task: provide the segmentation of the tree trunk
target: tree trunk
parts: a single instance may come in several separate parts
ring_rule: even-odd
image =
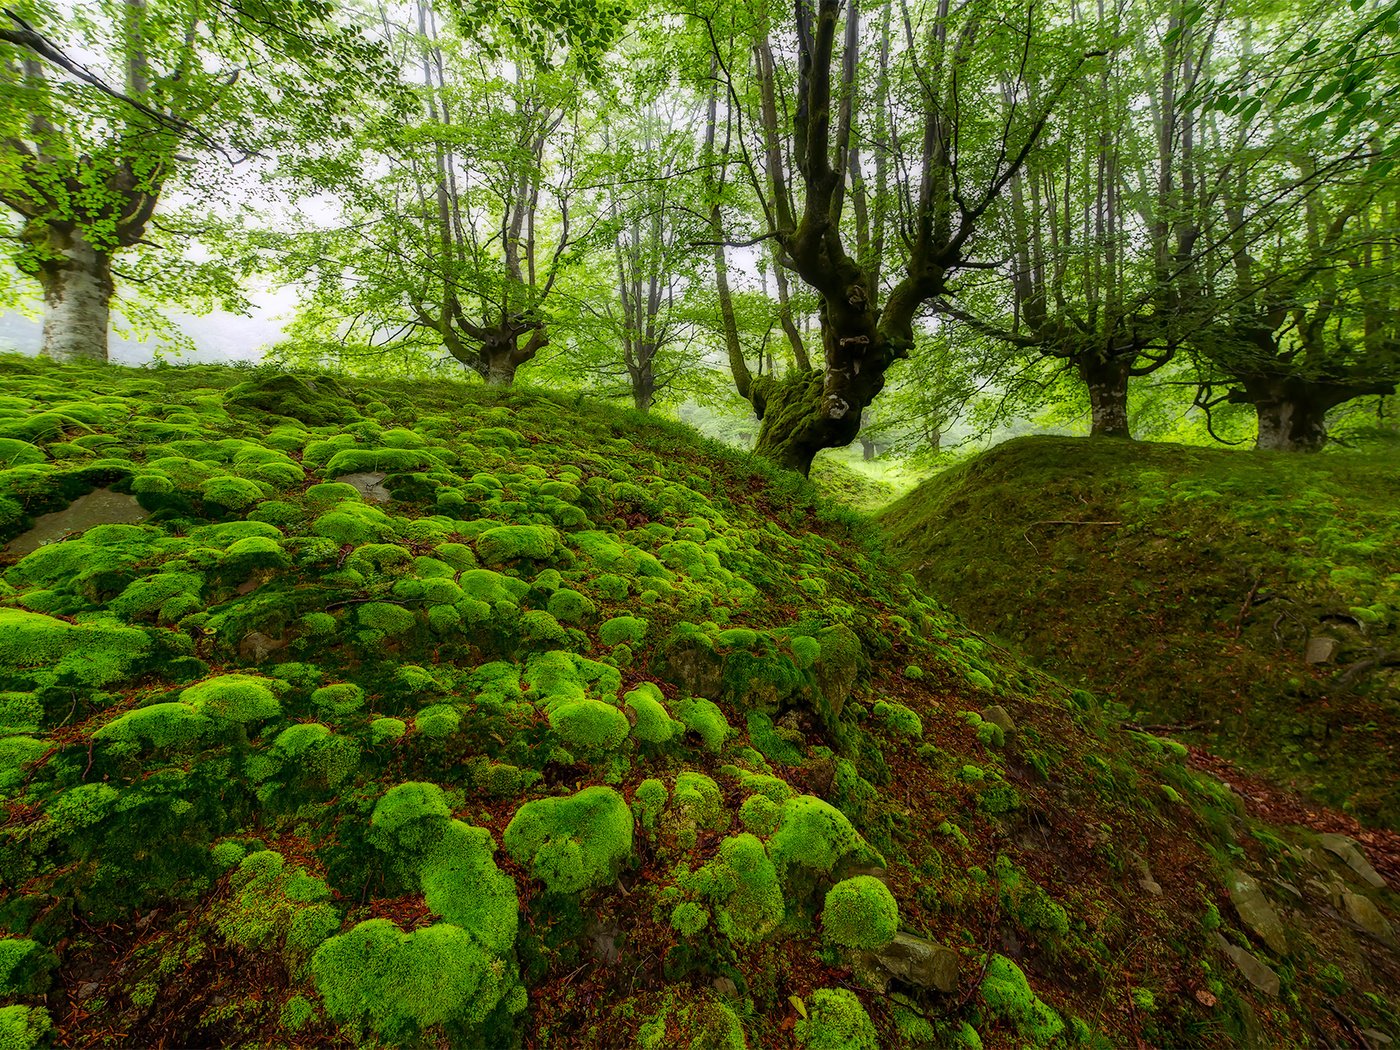
[[[872,438],[861,436],[860,440],[862,447],[862,457],[865,462],[872,462],[876,457],[876,443]]]
[[[470,346],[445,324],[444,346],[453,357],[479,374],[488,386],[504,387],[512,385],[518,368],[535,357],[538,351],[549,343],[543,323],[506,320],[489,328],[467,324],[462,326],[476,346]],[[530,337],[522,347],[521,340],[528,333]]]
[[[1367,396],[1389,396],[1396,391],[1397,382],[1389,380],[1311,380],[1297,376],[1275,376],[1240,377],[1241,389],[1232,390],[1227,397],[1230,402],[1251,404],[1255,409],[1258,422],[1257,449],[1296,452],[1316,452],[1324,447],[1328,439],[1326,415],[1334,408],[1356,398]]]
[[[42,354],[60,361],[90,360],[104,363],[108,360],[107,339],[110,303],[114,290],[110,256],[96,249],[79,232],[62,232],[49,228],[46,256],[37,271],[45,301]]]
[[[654,370],[652,365],[655,349],[644,343],[640,348],[639,361],[635,369],[631,369],[631,388],[635,409],[648,413],[653,403],[656,385]]]
[[[1320,450],[1327,442],[1326,416],[1328,411],[1338,403],[1333,392],[1322,385],[1293,377],[1270,377],[1244,380],[1244,391],[1232,393],[1231,401],[1252,403],[1258,422],[1257,448],[1261,450],[1315,452]]]
[[[1128,384],[1133,360],[1132,355],[1104,359],[1095,352],[1079,355],[1076,362],[1078,371],[1087,388],[1091,412],[1091,435],[1131,439],[1127,407]]]
[[[884,387],[885,374],[894,353],[883,334],[876,329],[874,312],[861,301],[835,309],[823,302],[822,329],[826,368],[806,373],[794,371],[776,379],[765,376],[754,379],[750,399],[763,422],[756,452],[807,476],[814,456],[823,449],[849,446],[859,433],[863,411]]]

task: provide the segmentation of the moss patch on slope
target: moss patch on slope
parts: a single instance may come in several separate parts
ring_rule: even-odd
[[[881,520],[895,553],[923,583],[973,625],[1007,639],[1065,679],[1129,706],[1146,722],[1161,724],[1375,824],[1400,829],[1400,655],[1400,465],[1392,454],[1329,453],[1314,457],[1037,436],[1009,442],[930,481],[887,511]]]

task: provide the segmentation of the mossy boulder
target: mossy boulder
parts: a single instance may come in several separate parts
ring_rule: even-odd
[[[814,991],[806,1003],[806,1016],[798,1020],[793,1032],[798,1044],[808,1050],[879,1050],[880,1045],[874,1025],[859,998],[850,990],[843,988],[828,988]]]
[[[980,989],[982,998],[992,1016],[1010,1022],[1025,1037],[1031,1039],[1036,1046],[1047,1046],[1065,1030],[1065,1024],[1061,1017],[1034,994],[1024,973],[1014,961],[1000,954],[994,954],[986,967]]]
[[[231,410],[252,409],[273,415],[293,418],[311,426],[323,426],[334,423],[342,423],[356,414],[347,394],[335,381],[325,377],[303,377],[287,374],[279,374],[255,379],[230,388],[224,396],[225,403]]]
[[[562,546],[558,531],[552,527],[540,525],[507,525],[488,529],[476,537],[476,552],[482,563],[488,566],[509,564],[520,560],[545,561],[554,555]]]
[[[11,608],[0,608],[0,677],[25,677],[42,684],[54,684],[67,680],[86,686],[101,686],[120,681],[143,662],[152,649],[150,638],[144,631],[104,622],[89,622],[75,625],[44,615]]]
[[[518,862],[529,865],[533,874],[552,892],[569,894],[586,891],[612,882],[632,853],[633,816],[623,797],[610,787],[589,787],[571,796],[530,801],[520,807],[504,831],[503,845]]]
[[[899,919],[898,907],[893,895],[885,884],[872,876],[860,875],[839,882],[827,892],[822,913],[822,928],[828,940],[843,947],[871,950],[883,948],[893,939],[898,929]]]
[[[510,994],[518,988],[510,972],[472,933],[446,921],[407,933],[386,919],[370,919],[320,945],[311,960],[312,976],[330,1017],[357,1028],[367,1035],[393,1044],[413,1043],[429,1030],[443,1025],[468,1042],[480,1041],[482,1026],[499,1006],[523,1008],[525,996]]]
[[[211,718],[240,723],[253,723],[279,717],[281,713],[281,706],[274,688],[276,684],[275,680],[247,674],[231,674],[215,677],[187,688],[180,693],[180,702]]]

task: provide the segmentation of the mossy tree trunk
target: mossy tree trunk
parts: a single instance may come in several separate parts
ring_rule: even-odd
[[[1299,452],[1316,452],[1324,447],[1328,439],[1326,416],[1335,407],[1360,396],[1394,394],[1396,387],[1394,382],[1351,383],[1310,380],[1295,376],[1253,376],[1240,380],[1241,387],[1230,392],[1228,398],[1231,402],[1249,404],[1254,407],[1258,422],[1257,448],[1263,450]]]
[[[506,387],[512,385],[518,368],[532,359],[549,342],[543,322],[512,318],[488,328],[468,323],[460,325],[472,339],[472,345],[456,337],[449,326],[444,332],[444,343],[453,357],[477,373],[489,386]]]
[[[106,361],[110,302],[114,292],[111,255],[98,249],[85,238],[82,232],[67,225],[51,224],[44,231],[45,243],[35,273],[41,285],[44,303],[42,354],[60,361],[89,360]]]
[[[1095,354],[1083,354],[1076,358],[1076,368],[1087,389],[1091,413],[1091,435],[1096,436],[1131,438],[1127,406],[1129,377],[1133,372],[1133,364],[1136,354],[1120,356],[1103,356]]]

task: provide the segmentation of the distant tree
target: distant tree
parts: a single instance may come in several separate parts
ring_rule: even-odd
[[[378,50],[355,33],[332,25],[333,6],[321,0],[210,5],[192,0],[104,0],[91,5],[27,3],[5,10],[0,29],[0,200],[19,221],[18,235],[5,240],[11,263],[40,284],[44,301],[43,353],[56,358],[106,360],[110,309],[119,274],[115,264],[138,248],[153,249],[156,235],[179,239],[181,229],[151,231],[158,207],[172,185],[189,195],[215,201],[224,183],[219,169],[268,149],[290,123],[299,123],[307,137],[345,133],[339,99],[378,85],[382,64]],[[165,281],[157,291],[177,295],[174,282]]]

